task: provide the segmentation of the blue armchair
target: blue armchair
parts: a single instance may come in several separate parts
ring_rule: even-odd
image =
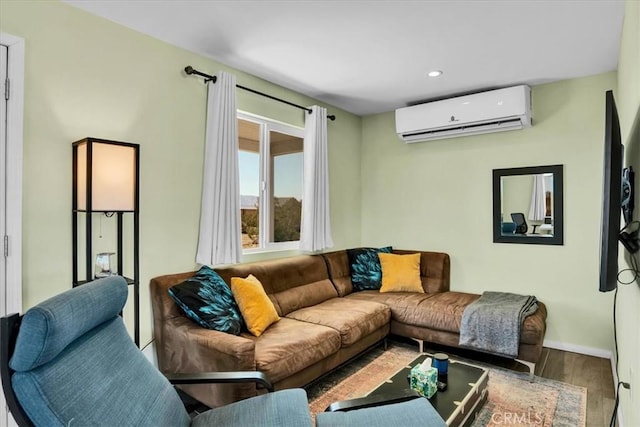
[[[202,425],[237,426],[312,426],[306,394],[303,389],[290,389],[265,394],[204,412],[191,418],[172,384],[253,381],[272,391],[271,382],[260,372],[190,374],[165,377],[148,361],[131,340],[119,315],[126,301],[128,290],[125,280],[115,276],[94,281],[56,296],[28,310],[24,316],[12,315],[1,318],[0,365],[3,388],[9,409],[19,426],[76,426],[93,425],[116,426],[198,426]],[[338,425],[348,421],[354,426],[375,419],[382,426],[391,417],[409,411],[414,415],[414,425],[425,425],[425,420],[433,419],[433,425],[442,426],[444,422],[424,398],[411,401],[344,413],[323,413],[318,419],[318,426]]]

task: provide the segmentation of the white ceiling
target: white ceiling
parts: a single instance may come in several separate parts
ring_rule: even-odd
[[[624,8],[624,0],[524,0],[358,1],[354,0],[320,1],[101,0],[66,0],[67,3],[126,26],[359,115],[383,112],[430,99],[523,83],[533,85],[616,70]],[[436,69],[445,72],[440,78],[427,78],[427,72]],[[219,70],[199,70],[214,75]]]

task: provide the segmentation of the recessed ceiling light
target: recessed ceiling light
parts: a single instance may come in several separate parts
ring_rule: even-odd
[[[429,77],[438,77],[442,75],[444,73],[440,70],[432,70],[434,71],[430,71],[428,74]]]

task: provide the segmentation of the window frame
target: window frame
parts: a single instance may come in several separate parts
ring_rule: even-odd
[[[236,120],[244,120],[260,125],[259,138],[259,163],[258,228],[258,247],[252,248],[243,248],[243,254],[252,254],[264,252],[299,250],[300,241],[276,242],[270,242],[268,237],[272,234],[270,228],[273,224],[270,217],[273,207],[269,205],[272,199],[273,187],[270,159],[270,132],[277,132],[300,138],[304,141],[304,128],[237,109]]]

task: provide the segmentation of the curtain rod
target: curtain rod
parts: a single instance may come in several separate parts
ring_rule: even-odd
[[[311,114],[312,110],[309,108],[295,104],[286,100],[279,98],[273,96],[253,89],[236,84],[236,87],[250,92],[294,107],[304,110]],[[205,78],[204,82],[212,81],[215,84],[217,80],[217,77],[203,73],[197,70],[190,66],[185,66],[184,71],[189,75],[195,74]],[[327,115],[327,118],[333,121],[336,119],[336,115]]]

